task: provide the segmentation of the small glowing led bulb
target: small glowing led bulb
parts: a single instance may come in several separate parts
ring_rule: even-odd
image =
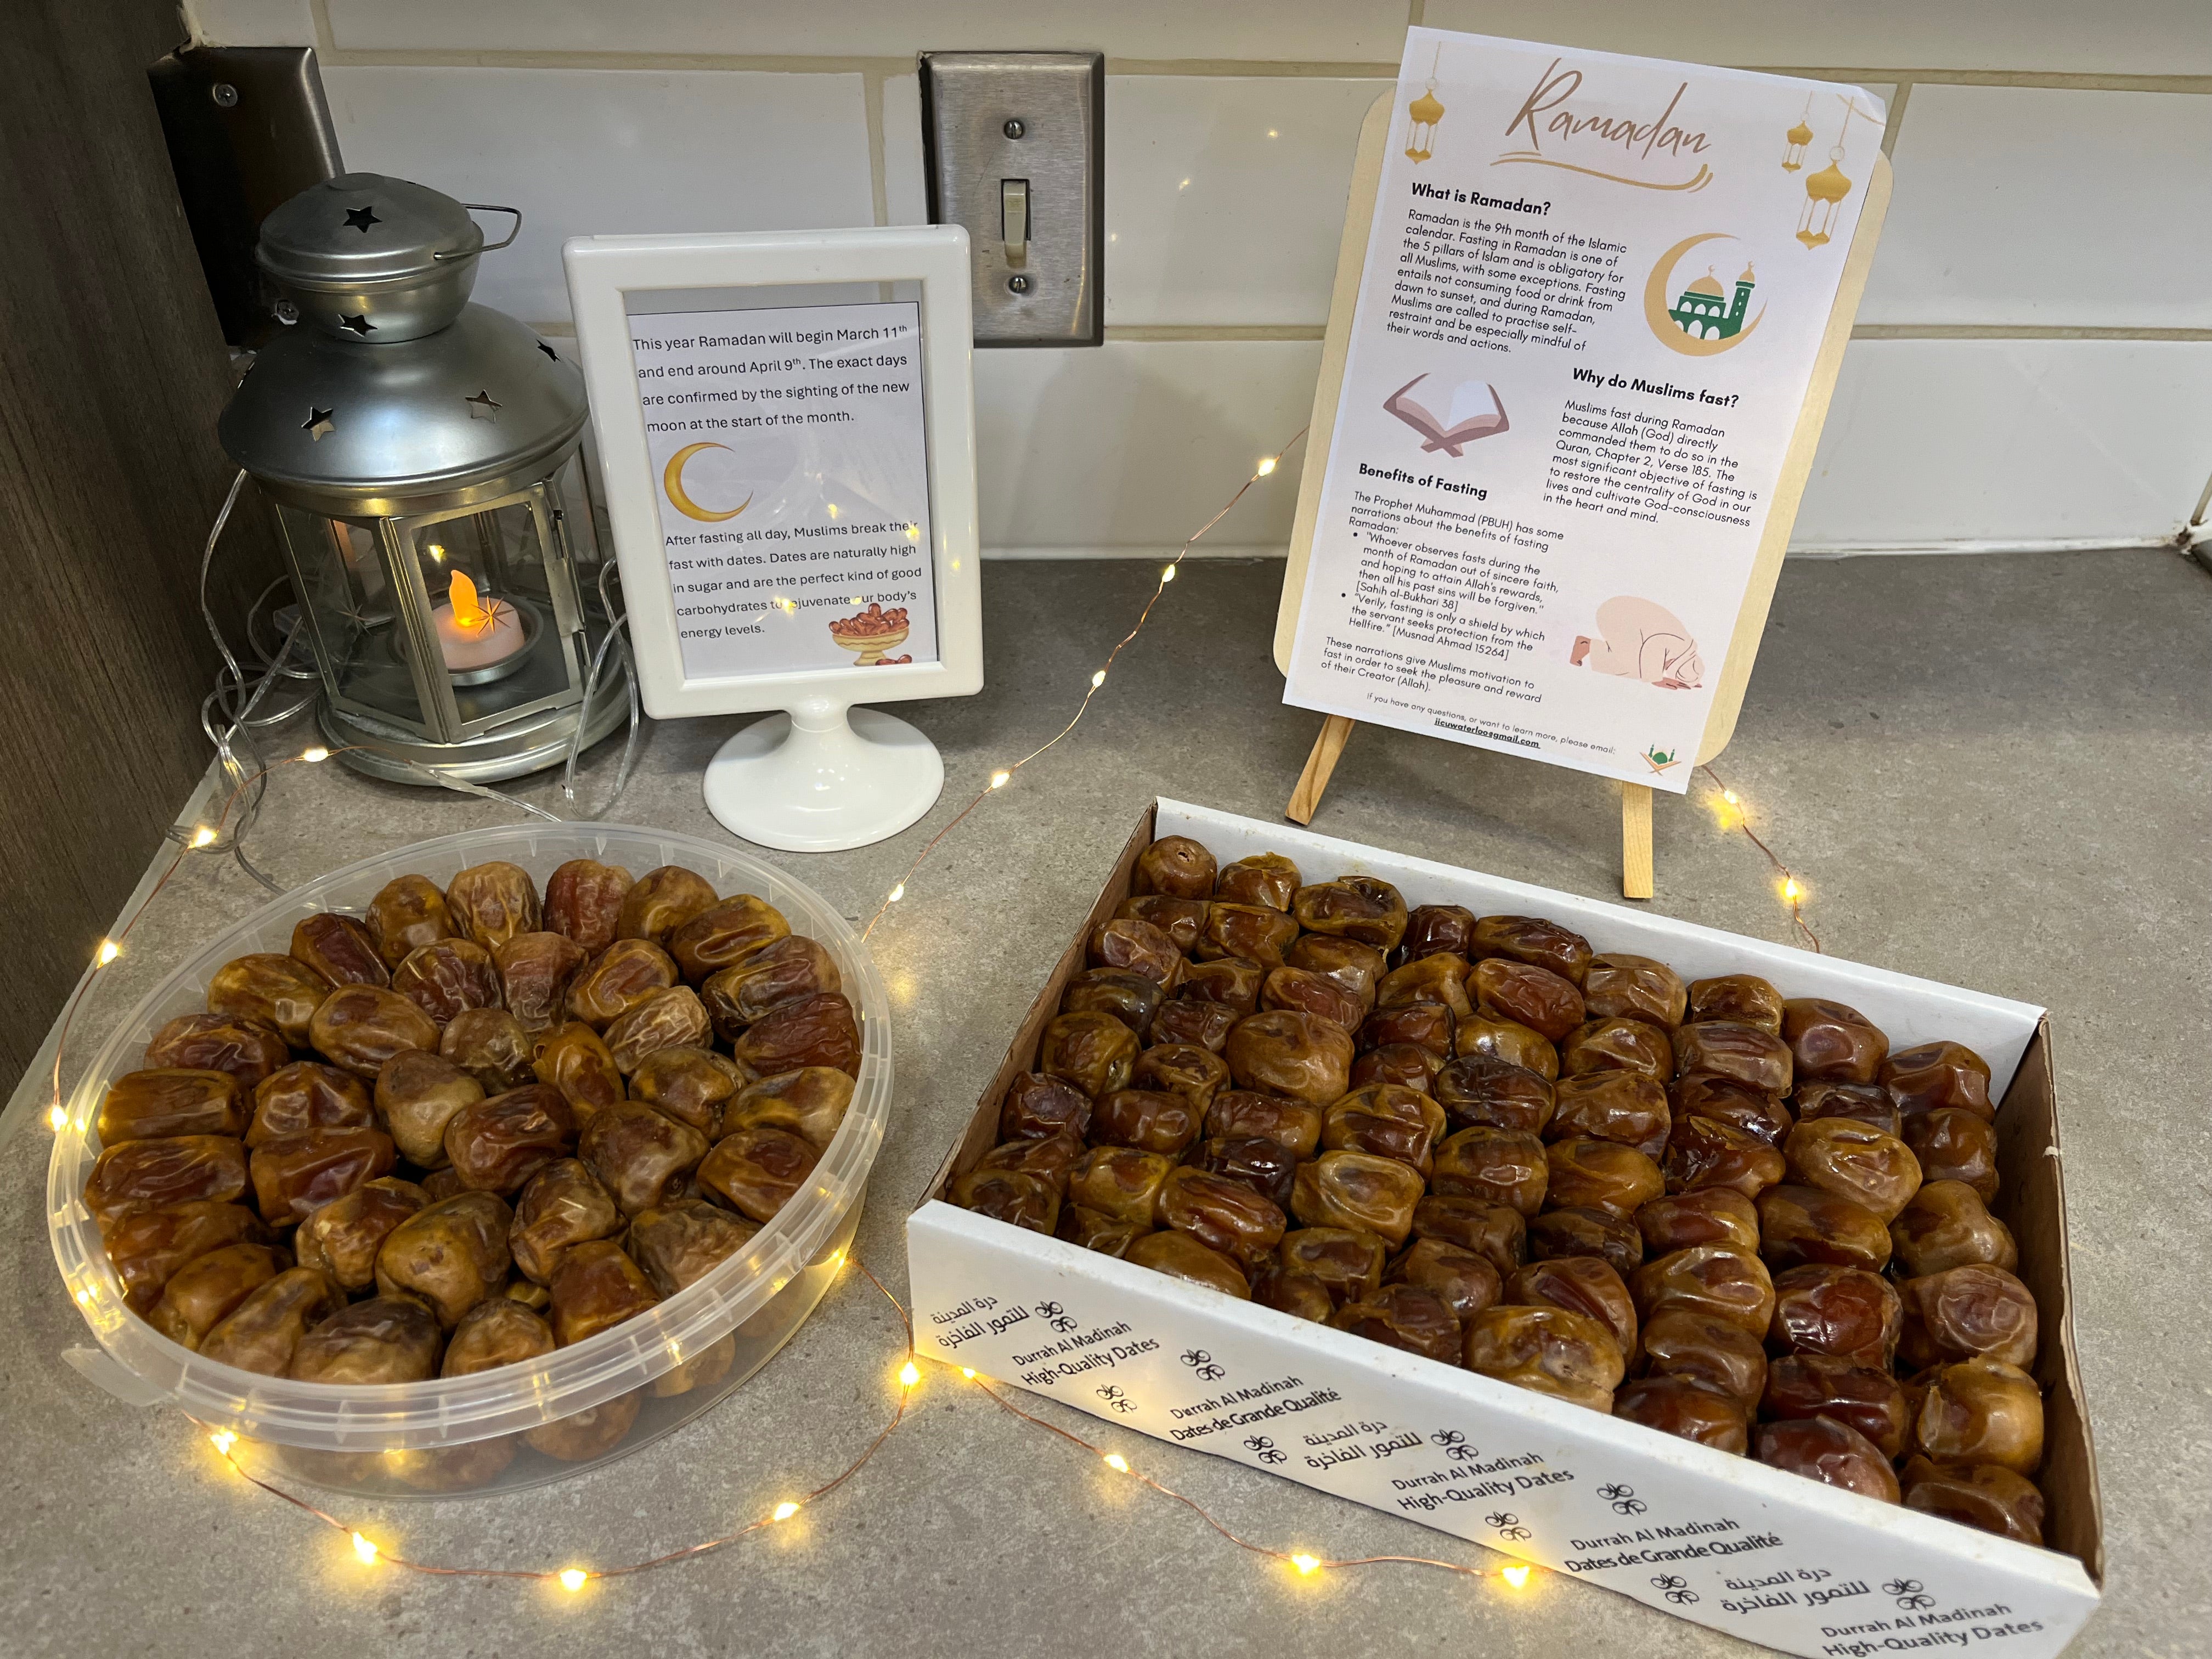
[[[558,1581],[564,1589],[573,1592],[580,1591],[590,1576],[586,1571],[574,1567],[559,1571],[557,1576]]]
[[[1103,686],[1107,677],[1106,671],[1102,669],[1094,672],[1091,681],[1091,686],[1094,690]]]
[[[1501,1569],[1501,1576],[1504,1581],[1516,1589],[1525,1588],[1529,1579],[1531,1570],[1528,1565],[1517,1564]]]
[[[216,1431],[210,1436],[210,1442],[218,1453],[227,1457],[236,1442],[236,1436],[233,1431],[223,1430]]]
[[[1278,459],[1271,456],[1261,459],[1257,465],[1255,477],[1267,477],[1275,470],[1278,464]]]
[[[921,1379],[921,1374],[915,1364],[910,1360],[903,1364],[898,1374],[898,1380],[902,1386],[908,1389],[917,1386]]]
[[[994,772],[989,781],[989,787],[994,790],[1003,787],[1011,781],[1011,773],[1005,770]]]
[[[351,1534],[351,1543],[356,1555],[364,1565],[375,1565],[379,1556],[379,1547],[356,1531]]]
[[[217,832],[210,826],[202,825],[196,828],[191,838],[190,844],[193,848],[203,848],[213,843],[217,838]]]
[[[1732,789],[1723,789],[1723,799],[1730,805],[1737,805],[1741,804],[1739,795]]]
[[[1170,564],[1163,568],[1160,579],[1164,585],[1175,580],[1177,573],[1176,565]]]
[[[303,752],[301,757],[303,761],[312,763],[318,763],[328,758],[330,752],[328,749],[319,744],[309,748]]]
[[[1126,1474],[1130,1473],[1130,1467],[1125,1458],[1117,1453],[1107,1455],[1103,1460],[1106,1465],[1118,1473]]]
[[[1320,1560],[1309,1553],[1297,1553],[1290,1557],[1291,1563],[1302,1577],[1310,1577],[1318,1571],[1322,1565]]]
[[[1793,876],[1785,879],[1782,888],[1783,896],[1786,901],[1794,902],[1802,897],[1804,890]]]
[[[97,965],[103,967],[110,964],[117,959],[122,952],[120,945],[112,939],[103,939],[98,949],[96,958]]]
[[[777,1522],[787,1521],[798,1513],[799,1507],[798,1504],[787,1500],[777,1504],[772,1513],[771,1519]]]
[[[962,1367],[962,1375],[964,1380],[974,1381],[978,1374],[973,1368]]]

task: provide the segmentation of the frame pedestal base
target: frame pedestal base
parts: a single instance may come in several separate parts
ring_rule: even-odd
[[[811,702],[792,713],[771,714],[741,730],[721,746],[704,772],[703,795],[708,811],[732,833],[763,846],[789,851],[830,853],[886,840],[919,820],[938,799],[943,782],[942,761],[931,741],[912,725],[873,708]]]

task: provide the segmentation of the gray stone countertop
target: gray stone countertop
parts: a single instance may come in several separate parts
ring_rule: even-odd
[[[2207,1114],[2212,579],[2171,553],[1790,562],[1735,739],[1717,766],[1809,889],[1808,916],[1832,954],[2050,1006],[2055,1030],[2082,1365],[2102,1468],[2111,1576],[2076,1655],[2212,1653],[2212,1357],[2202,1267],[2212,1207],[2212,1119]],[[426,1579],[356,1563],[343,1538],[228,1474],[180,1414],[126,1407],[86,1383],[60,1358],[86,1334],[52,1267],[41,1205],[47,1140],[30,1102],[0,1151],[0,1651],[21,1655],[969,1654],[1718,1653],[1743,1644],[1552,1574],[1518,1595],[1425,1570],[1376,1566],[1300,1582],[930,1368],[909,1422],[851,1485],[795,1522],[708,1558],[569,1595],[531,1584]],[[898,1090],[857,1249],[903,1296],[902,1224],[1143,805],[1158,793],[1276,818],[1319,722],[1284,705],[1268,654],[1279,563],[1188,565],[1077,732],[947,837],[872,941],[893,998]],[[394,1505],[324,1500],[392,1549],[428,1560],[532,1568],[641,1558],[713,1535],[829,1477],[878,1430],[901,1350],[895,1317],[864,1280],[849,1274],[770,1366],[700,1422],[605,1468],[514,1497]],[[841,855],[764,854],[863,921],[922,843],[998,766],[1051,735],[1154,582],[1152,563],[992,564],[984,577],[988,685],[981,696],[902,708],[944,753],[947,788],[925,823],[886,843]],[[1618,897],[1615,787],[1534,763],[1371,728],[1355,734],[1315,830],[1584,894]],[[275,780],[250,849],[287,886],[372,853],[514,816],[494,802],[369,781],[332,766],[286,768]],[[1064,1414],[1257,1540],[1329,1556],[1468,1553],[1450,1538],[1261,1473]],[[1658,911],[1758,937],[1786,939],[1788,917],[1758,850],[1716,826],[1705,782],[1657,803]],[[267,896],[225,860],[188,859],[94,988],[64,1066],[71,1073],[110,1021],[201,940]],[[700,769],[738,720],[653,725],[617,820],[720,837],[699,797]]]

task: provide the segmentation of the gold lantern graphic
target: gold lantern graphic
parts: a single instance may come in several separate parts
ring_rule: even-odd
[[[1836,145],[1829,151],[1829,165],[1805,179],[1807,198],[1796,234],[1797,240],[1809,250],[1828,244],[1838,204],[1848,197],[1855,183],[1838,166],[1845,155],[1849,123],[1854,115],[1863,114],[1848,97],[1844,97],[1844,112]]]
[[[1785,133],[1786,147],[1781,164],[1783,170],[1791,172],[1800,171],[1804,158],[1806,149],[1815,135],[1808,124],[1813,94],[1808,94],[1805,112],[1799,122]]]
[[[1425,91],[1408,105],[1409,125],[1406,155],[1417,163],[1431,159],[1435,127],[1445,112],[1444,106],[1435,96],[1437,69],[1440,64],[1441,47],[1439,44]]]

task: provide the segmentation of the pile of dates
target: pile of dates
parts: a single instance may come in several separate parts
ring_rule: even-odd
[[[1989,1065],[1959,1042],[1936,1041],[1900,1052],[1856,1010],[1826,999],[1792,999],[1747,973],[1687,982],[1659,960],[1604,951],[1551,921],[1407,902],[1391,884],[1364,874],[1309,884],[1288,858],[1264,853],[1221,866],[1203,845],[1173,836],[1139,855],[1133,896],[1094,931],[1034,1063],[1004,1097],[999,1145],[951,1184],[955,1203],[1278,1310],[1837,1486],[2039,1544],[2044,1404],[2034,1377],[2039,1319],[2008,1228],[1989,1210],[1999,1188]]]
[[[206,1012],[172,1019],[106,1094],[96,1125],[102,1147],[82,1192],[132,1309],[163,1334],[204,1356],[256,1373],[329,1383],[404,1383],[536,1360],[651,1308],[740,1250],[804,1184],[846,1114],[860,1066],[860,1032],[832,957],[758,896],[721,896],[696,872],[670,865],[645,873],[580,859],[555,870],[542,896],[527,872],[504,861],[465,868],[443,887],[412,873],[385,885],[361,915],[322,912],[295,926],[288,954],[250,954],[223,965],[207,986]],[[637,1392],[521,1435],[532,1449],[566,1462],[598,1456],[628,1434],[641,1407]],[[393,1454],[401,1479],[434,1491],[483,1484],[518,1454],[512,1436],[449,1449]],[[713,1384],[730,1370],[735,1341],[726,1336],[650,1385],[664,1397]]]

